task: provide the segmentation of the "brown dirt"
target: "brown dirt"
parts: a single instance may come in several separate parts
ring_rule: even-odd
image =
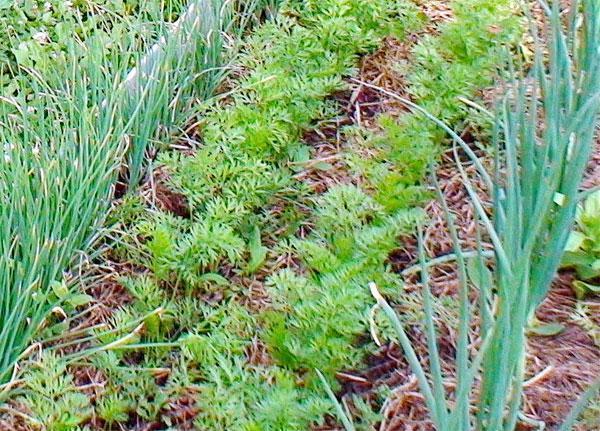
[[[189,204],[185,196],[173,190],[169,185],[169,174],[165,167],[161,166],[152,172],[152,178],[145,182],[141,188],[140,192],[149,204],[162,210],[183,218],[189,218],[191,214]]]
[[[162,416],[169,418],[170,422],[175,426],[177,430],[185,431],[186,430],[193,430],[194,426],[193,422],[199,411],[196,401],[198,394],[195,390],[189,389],[188,392],[175,399],[168,402]]]
[[[33,428],[23,415],[27,410],[26,406],[20,404],[15,402],[9,402],[0,413],[0,430],[5,431],[35,431]]]
[[[304,134],[303,141],[310,146],[312,150],[311,159],[305,166],[303,170],[296,174],[294,178],[307,184],[314,193],[319,194],[325,193],[328,189],[337,184],[346,184],[354,182],[343,157],[342,151],[343,143],[342,128],[353,123],[346,116],[342,116],[338,118],[320,125],[320,127]],[[345,92],[337,95],[336,99],[341,102],[348,99],[349,95]],[[301,232],[299,236],[304,236],[307,234]]]
[[[549,296],[537,312],[538,318],[545,322],[555,322],[565,325],[565,330],[553,337],[530,336],[528,344],[529,365],[528,370],[532,384],[526,385],[524,402],[526,414],[530,417],[544,421],[550,429],[555,429],[567,415],[573,403],[587,386],[595,379],[599,377],[600,350],[588,333],[581,327],[574,323],[572,317],[575,312],[576,300],[570,285],[573,280],[572,274],[562,273],[556,280]]]
[[[582,189],[588,190],[593,188],[600,187],[600,136],[596,141],[595,148],[585,173],[584,178],[582,185]]]

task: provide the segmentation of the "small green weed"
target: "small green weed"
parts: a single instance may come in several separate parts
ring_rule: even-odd
[[[589,293],[600,293],[600,286],[593,282],[596,278],[600,277],[600,191],[596,191],[588,196],[584,202],[578,206],[576,217],[576,226],[570,234],[562,261],[561,266],[565,268],[573,268],[576,272],[580,280],[574,281],[573,286],[577,297],[581,299]]]
[[[31,367],[23,377],[26,383],[24,396],[18,400],[27,405],[36,415],[37,425],[43,425],[47,431],[66,431],[71,430],[91,417],[93,410],[91,403],[87,395],[83,394],[74,384],[73,377],[68,371],[64,361],[60,358],[50,353],[45,353],[40,362],[35,366]]]

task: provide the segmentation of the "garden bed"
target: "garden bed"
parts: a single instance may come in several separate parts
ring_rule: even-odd
[[[435,163],[442,193],[455,216],[463,247],[493,249],[488,238],[477,238],[475,215],[444,132],[398,99],[406,97],[455,129],[488,166],[492,128],[475,106],[489,104],[498,68],[504,67],[497,49],[501,45],[523,50],[523,18],[510,1],[323,0],[282,2],[276,15],[270,1],[267,14],[257,13],[231,52],[230,73],[215,85],[215,97],[198,97],[181,108],[167,133],[157,133],[145,158],[142,181],[130,183],[126,169],[119,171],[120,186],[113,190],[104,235],[93,244],[95,251],[72,278],[79,301],[51,311],[11,381],[3,387],[8,394],[0,420],[0,429],[95,430],[338,430],[344,427],[326,387],[348,406],[357,430],[434,430],[419,384],[384,318],[371,312],[375,302],[367,286],[374,281],[398,312],[423,363],[428,363],[420,286],[413,267],[418,263],[416,227],[426,224],[424,246],[428,259],[451,255],[453,248],[443,209],[435,199],[428,174]],[[579,395],[598,377],[595,365],[600,361],[596,297],[578,302],[570,287],[574,275],[567,271],[558,276],[528,337],[523,406],[518,429],[556,429]],[[446,262],[432,269],[431,284],[441,335],[440,350],[447,394],[455,390],[459,284],[456,265]],[[594,400],[578,424],[578,430],[597,430],[600,409]],[[599,183],[597,151],[588,170],[585,187]],[[490,192],[476,178],[473,166],[466,167],[484,201]],[[11,93],[22,78],[18,76],[7,84]],[[478,345],[476,321],[472,326],[474,345]],[[549,322],[562,325],[548,334]]]

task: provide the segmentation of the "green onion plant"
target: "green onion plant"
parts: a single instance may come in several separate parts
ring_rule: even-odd
[[[127,148],[126,133],[130,125],[125,119],[121,105],[123,93],[113,72],[128,70],[125,57],[118,63],[114,58],[110,65],[105,63],[106,49],[96,44],[87,48],[86,56],[55,72],[54,78],[43,79],[33,71],[27,72],[36,95],[26,105],[10,98],[0,101],[0,380],[3,384],[10,378],[13,368],[31,341],[35,332],[65,292],[66,271],[75,257],[76,251],[85,249],[92,240],[106,210],[118,169]]]

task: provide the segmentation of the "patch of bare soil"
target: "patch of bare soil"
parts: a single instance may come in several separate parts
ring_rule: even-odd
[[[169,174],[165,167],[161,166],[153,171],[149,180],[144,183],[140,191],[141,195],[145,198],[148,203],[162,210],[183,218],[189,218],[191,214],[189,204],[185,196],[173,190],[169,185]]]
[[[572,405],[587,386],[600,375],[598,367],[600,363],[600,350],[588,333],[580,326],[573,322],[576,302],[571,285],[573,278],[572,274],[564,273],[557,276],[549,296],[536,313],[541,321],[565,325],[564,331],[552,337],[530,336],[528,344],[528,370],[531,377],[525,384],[524,412],[529,416],[542,421],[551,429],[555,429],[567,415]]]

